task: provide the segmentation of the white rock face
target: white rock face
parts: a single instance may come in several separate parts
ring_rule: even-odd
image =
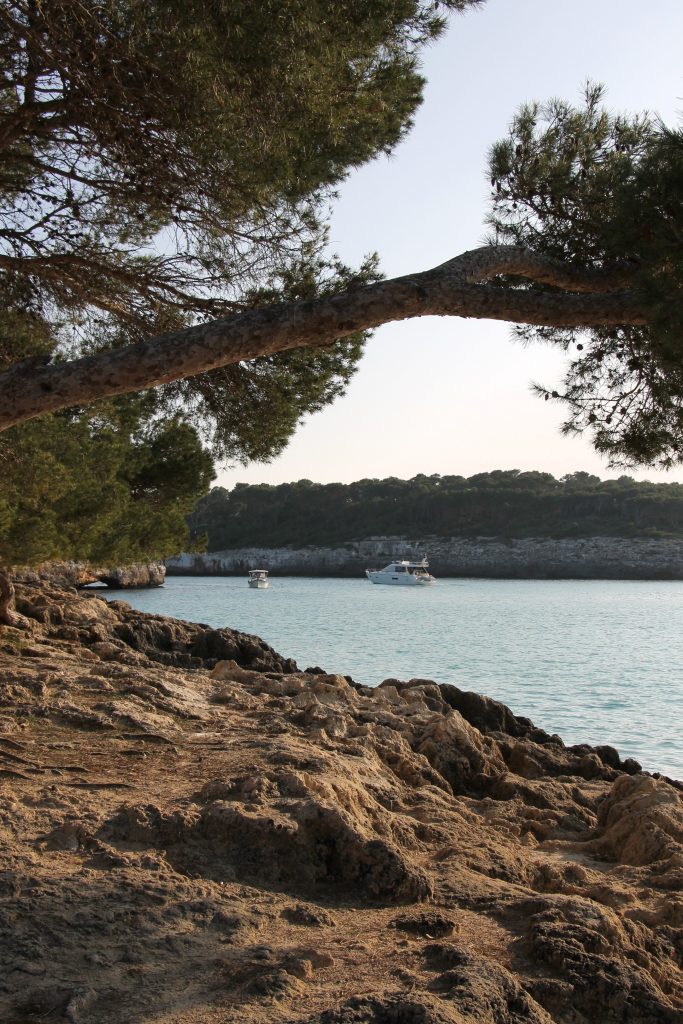
[[[164,564],[160,562],[136,563],[104,571],[98,571],[98,579],[111,587],[116,588],[155,587],[162,586],[165,580],[166,568]]]
[[[246,548],[196,554],[182,554],[165,562],[170,575],[242,575],[255,565],[267,567],[274,575],[359,576],[368,568],[379,568],[391,561],[403,558],[418,560],[428,554],[431,569],[436,577],[661,579],[683,579],[683,541],[674,539],[606,537],[576,538],[530,538],[507,540],[484,537],[472,539],[426,537],[418,540],[401,537],[375,537],[334,548],[312,547],[296,548]]]

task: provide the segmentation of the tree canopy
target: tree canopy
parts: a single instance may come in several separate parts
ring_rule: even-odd
[[[559,480],[548,473],[497,470],[468,477],[422,474],[408,480],[394,478],[361,480],[350,484],[318,484],[308,480],[278,485],[237,485],[229,491],[217,486],[198,502],[189,519],[191,534],[195,539],[206,537],[209,552],[245,547],[334,546],[378,536],[399,536],[415,541],[431,537],[495,537],[499,538],[620,536],[625,537],[683,537],[683,485],[638,482],[627,476],[605,481],[585,472],[572,473]]]
[[[615,116],[602,106],[603,88],[588,84],[583,105],[577,108],[559,100],[524,106],[514,118],[508,136],[491,148],[492,240],[587,268],[613,268],[621,287],[640,296],[645,322],[628,321],[581,330],[555,325],[517,328],[520,336],[559,344],[571,353],[563,394],[537,389],[547,398],[562,399],[569,407],[566,431],[592,430],[595,447],[614,463],[670,465],[683,459],[683,133],[668,128],[651,115]]]
[[[0,0],[0,366],[13,394],[28,397],[30,379],[46,398],[55,391],[40,375],[65,369],[82,358],[100,360],[132,346],[140,357],[147,339],[283,301],[309,299],[377,279],[374,258],[352,270],[327,253],[326,210],[335,185],[355,166],[396,146],[410,126],[424,86],[418,67],[419,50],[444,29],[444,13],[476,5],[477,0],[314,3],[310,0],[264,0],[263,4],[170,0]],[[301,418],[342,394],[362,352],[365,332],[353,330],[333,346],[307,348],[214,366],[141,397],[129,385],[100,394],[42,406],[35,424],[13,415],[10,394],[1,395],[0,406],[10,416],[0,442],[4,489],[0,502],[0,562],[34,561],[53,556],[124,560],[172,553],[188,543],[184,515],[211,481],[211,461],[201,442],[210,442],[214,457],[268,458],[282,450]]]
[[[30,563],[63,558],[109,565],[168,556],[186,547],[188,540],[186,517],[200,495],[207,491],[214,474],[212,458],[202,447],[195,431],[179,418],[161,419],[150,416],[150,398],[133,396],[102,403],[88,411],[67,411],[33,421],[18,430],[8,432],[8,441],[0,443],[3,485],[0,494],[0,564]]]
[[[106,351],[213,318],[228,316],[275,302],[314,297],[375,279],[374,259],[353,270],[327,254],[325,216],[332,189],[354,167],[395,146],[409,129],[424,86],[418,68],[418,51],[443,30],[445,12],[475,6],[479,0],[349,0],[320,4],[311,0],[266,0],[262,2],[173,0],[1,0],[0,21],[0,274],[34,313],[59,326],[57,358]],[[364,333],[350,332],[333,347],[279,356],[265,352],[252,361],[215,366],[165,389],[163,401],[179,407],[210,433],[216,455],[243,459],[266,458],[282,450],[303,413],[315,411],[342,392],[360,356]]]
[[[567,430],[592,430],[595,446],[614,463],[670,464],[683,460],[681,244],[683,225],[683,135],[649,116],[615,117],[603,109],[600,89],[590,85],[579,108],[558,101],[527,106],[514,117],[509,134],[491,150],[491,236],[487,244],[432,269],[384,282],[372,256],[362,267],[348,268],[329,253],[325,219],[334,188],[353,167],[394,148],[408,130],[421,99],[420,51],[442,31],[446,14],[475,7],[480,0],[341,0],[266,0],[262,3],[175,0],[0,0],[0,427],[5,465],[20,465],[23,451],[71,429],[85,460],[95,457],[103,423],[113,424],[129,454],[174,428],[197,455],[196,485],[206,486],[200,435],[218,458],[266,459],[280,452],[301,418],[343,393],[372,327],[408,317],[444,315],[499,319],[518,325],[521,334],[565,347],[570,363],[564,389],[543,395],[568,404]],[[4,523],[24,515],[17,498]]]

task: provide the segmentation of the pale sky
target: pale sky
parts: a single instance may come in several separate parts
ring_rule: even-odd
[[[367,252],[378,251],[382,270],[389,277],[430,268],[482,242],[487,204],[486,156],[491,143],[505,134],[510,118],[522,102],[556,96],[578,102],[586,78],[607,84],[606,104],[617,112],[654,111],[673,125],[683,109],[683,2],[677,0],[489,0],[484,8],[453,19],[449,33],[425,53],[423,70],[428,82],[412,133],[390,159],[382,158],[352,174],[342,187],[332,220],[332,246],[346,262],[356,265]],[[345,397],[301,425],[283,456],[269,464],[255,463],[222,471],[215,483],[231,488],[236,482],[276,484],[306,478],[321,483],[393,476],[407,479],[419,473],[468,475],[496,469],[541,470],[559,476],[581,469],[606,477],[628,472],[637,478],[683,483],[683,466],[666,474],[648,470],[610,470],[584,439],[561,437],[562,407],[531,396],[530,380],[550,385],[560,382],[565,356],[542,346],[526,348],[511,340],[509,327],[499,323],[430,317],[384,326],[376,331]]]

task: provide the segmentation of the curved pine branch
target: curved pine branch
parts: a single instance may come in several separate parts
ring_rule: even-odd
[[[648,312],[638,293],[625,287],[634,271],[629,267],[586,271],[515,247],[487,246],[465,253],[429,271],[385,281],[320,298],[265,307],[154,338],[144,343],[42,367],[29,360],[0,375],[0,430],[49,412],[120,394],[140,391],[224,366],[304,346],[329,345],[351,333],[410,318],[434,315],[496,320],[541,326],[580,327],[646,325]],[[532,284],[555,285],[554,291],[486,283],[500,276],[518,276]]]

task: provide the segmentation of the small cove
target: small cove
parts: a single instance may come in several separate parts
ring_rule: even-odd
[[[545,730],[559,733],[566,743],[612,744],[623,757],[636,757],[645,768],[683,779],[683,582],[623,581],[447,579],[425,589],[373,586],[363,579],[274,577],[268,590],[250,590],[242,577],[170,577],[162,589],[116,592],[116,596],[144,611],[258,634],[283,655],[295,658],[300,667],[317,666],[354,677],[355,681],[374,686],[386,678],[426,678],[482,693],[508,704],[515,714],[527,716]]]

